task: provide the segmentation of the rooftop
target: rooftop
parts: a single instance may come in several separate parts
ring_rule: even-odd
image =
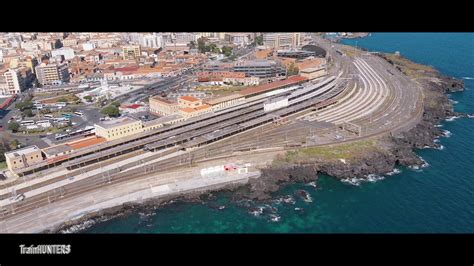
[[[43,152],[48,156],[55,155],[61,153],[72,151],[73,149],[72,147],[66,144],[61,144],[59,145],[53,146],[43,149]]]
[[[233,94],[225,96],[209,99],[204,101],[210,105],[215,105],[224,102],[240,98],[243,96],[240,94]]]
[[[154,96],[149,99],[151,100],[159,101],[169,104],[175,104],[175,103],[162,97],[158,96]]]
[[[27,146],[27,147],[15,150],[5,153],[5,156],[9,158],[15,158],[24,155],[29,154],[33,152],[40,151],[40,149],[35,145],[31,146]]]
[[[262,85],[257,86],[248,88],[243,90],[238,93],[242,95],[246,96],[265,92],[280,88],[280,87],[298,84],[307,80],[307,78],[299,76],[292,76],[284,80],[281,80]]]
[[[108,129],[118,127],[132,123],[139,122],[140,122],[139,120],[129,117],[124,117],[126,118],[122,118],[108,121],[101,122],[95,125],[96,126],[103,127],[101,128]]]
[[[170,115],[155,119],[150,121],[144,122],[145,127],[152,126],[152,125],[163,124],[172,121],[182,118],[182,116],[178,114],[173,114],[171,115]]]
[[[85,138],[78,141],[71,142],[67,144],[67,145],[76,150],[79,149],[92,146],[105,142],[106,140],[105,138],[94,136],[86,138]]]
[[[181,96],[180,99],[187,101],[194,102],[199,101],[201,100],[193,96]]]

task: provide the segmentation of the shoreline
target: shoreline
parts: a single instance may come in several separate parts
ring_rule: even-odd
[[[440,149],[437,139],[446,133],[436,125],[451,117],[464,117],[470,115],[458,113],[453,110],[453,104],[449,99],[447,94],[464,90],[464,81],[443,75],[434,69],[429,72],[423,72],[421,76],[416,78],[422,88],[424,101],[422,118],[414,127],[407,131],[392,135],[388,135],[371,138],[377,145],[381,145],[386,148],[382,150],[371,151],[354,160],[323,160],[316,158],[310,158],[306,161],[293,162],[275,158],[273,165],[261,169],[261,174],[260,178],[250,179],[247,184],[229,185],[214,189],[210,188],[199,191],[195,191],[180,195],[174,195],[158,198],[153,198],[143,202],[132,202],[90,213],[76,220],[65,223],[55,229],[43,231],[46,233],[58,233],[81,232],[93,224],[129,214],[138,211],[156,209],[178,201],[190,202],[203,201],[211,193],[222,191],[232,191],[236,198],[246,198],[256,200],[265,200],[271,198],[271,194],[277,191],[283,186],[298,182],[308,182],[317,181],[319,175],[324,174],[341,180],[353,178],[368,178],[374,175],[386,175],[394,172],[399,166],[412,167],[423,167],[426,162],[416,154],[417,149],[432,148]],[[403,72],[403,65],[398,65],[385,54],[381,54],[380,56]],[[346,144],[335,144],[328,147],[332,147]],[[415,62],[399,57],[411,63]],[[433,102],[437,104],[429,104]]]

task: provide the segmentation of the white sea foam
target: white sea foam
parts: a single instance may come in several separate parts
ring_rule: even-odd
[[[467,117],[470,118],[474,118],[474,114],[468,114]]]
[[[459,116],[451,116],[449,117],[448,117],[444,120],[448,122],[454,121],[454,120],[459,118]]]
[[[442,145],[438,145],[440,146],[435,149],[441,150],[444,150],[446,148]]]
[[[439,128],[444,126],[441,124],[437,124],[439,125],[435,125],[435,127]]]
[[[443,134],[445,138],[446,136],[448,138],[452,136],[452,133],[448,130],[443,130]]]
[[[402,173],[401,172],[401,170],[397,168],[394,168],[394,170],[385,174],[386,175],[390,176],[394,175]]]
[[[473,80],[474,78],[472,77],[462,77],[462,79],[469,80]]]
[[[256,216],[260,216],[262,213],[263,215],[264,207],[260,206],[258,207],[254,210],[249,212],[253,215]]]
[[[60,233],[69,234],[78,232],[86,229],[90,227],[95,224],[95,221],[91,219],[92,220],[87,220],[83,222],[80,224],[74,225],[66,229],[60,231]]]
[[[382,176],[381,176],[373,174],[368,174],[370,175],[367,175],[365,180],[369,182],[376,182],[380,180],[382,180],[386,177]]]
[[[360,184],[363,179],[361,178],[354,178],[356,177],[352,178],[341,179],[342,182],[352,185],[356,186],[360,186]]]
[[[281,219],[281,217],[277,215],[272,214],[271,216],[270,214],[271,221],[274,222],[279,222]]]
[[[315,181],[311,181],[313,182],[309,182],[309,183],[305,185],[311,186],[315,188],[317,187],[317,185]]]

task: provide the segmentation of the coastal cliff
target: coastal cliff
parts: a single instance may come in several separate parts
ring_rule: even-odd
[[[255,199],[266,199],[270,197],[270,193],[277,191],[281,185],[296,182],[304,182],[315,181],[320,174],[328,175],[338,179],[363,178],[372,175],[382,175],[393,172],[396,167],[401,166],[419,168],[426,163],[415,153],[415,149],[428,148],[441,148],[436,139],[446,134],[443,130],[436,126],[443,120],[452,117],[465,115],[454,111],[452,103],[449,99],[447,94],[465,90],[463,81],[441,75],[438,71],[431,67],[418,64],[398,55],[388,54],[378,54],[399,70],[418,83],[422,89],[423,95],[423,112],[421,120],[411,129],[402,133],[380,136],[369,139],[331,145],[322,147],[306,148],[295,151],[290,151],[274,160],[272,166],[262,169],[262,175],[259,179],[250,180],[248,188],[238,195]]]

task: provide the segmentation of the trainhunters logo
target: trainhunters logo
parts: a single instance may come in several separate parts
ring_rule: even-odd
[[[71,251],[71,245],[38,245],[36,246],[32,245],[28,247],[24,245],[20,245],[20,253],[23,254],[69,254]]]

